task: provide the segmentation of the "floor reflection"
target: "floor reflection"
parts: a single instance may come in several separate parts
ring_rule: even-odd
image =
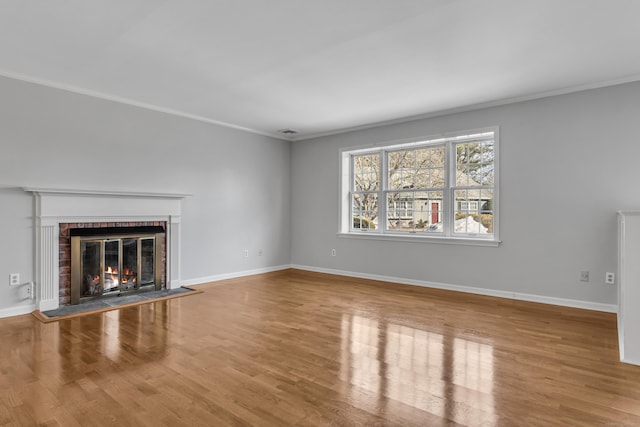
[[[453,370],[453,383],[484,393],[492,393],[493,389],[493,349],[491,346],[459,338],[454,339],[453,355],[454,359]]]
[[[496,425],[493,394],[494,366],[492,346],[461,338],[453,338],[440,334],[390,322],[385,323],[357,315],[343,315],[341,327],[341,380],[351,383],[352,401],[362,409],[385,411],[391,405],[403,404],[461,424]]]
[[[118,361],[120,356],[120,310],[114,310],[104,314],[104,331],[102,345],[104,355],[114,361]]]
[[[380,389],[381,382],[381,378],[380,374],[381,368],[378,354],[379,350],[378,323],[377,321],[358,316],[348,317],[343,314],[342,323],[342,365],[341,378],[362,389],[378,393]]]
[[[58,339],[56,345],[61,372],[71,379],[84,375],[88,365],[100,366],[106,363],[117,363],[126,368],[132,368],[138,365],[164,358],[168,352],[171,345],[167,331],[170,319],[173,313],[167,301],[161,301],[154,303],[130,307],[87,316],[83,316],[55,322],[58,329],[56,336],[61,336],[65,339]]]
[[[422,410],[442,416],[446,411],[446,403],[443,398],[445,391],[443,378],[444,374],[444,350],[443,335],[391,323],[386,326],[386,338],[385,358],[387,385],[385,396]]]

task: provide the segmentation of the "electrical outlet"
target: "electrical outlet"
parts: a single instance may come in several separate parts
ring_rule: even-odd
[[[611,272],[606,272],[605,277],[605,283],[608,284],[615,284],[615,273]]]
[[[26,295],[28,299],[33,299],[33,285],[32,283],[28,283],[28,284],[26,287]]]
[[[249,251],[248,249],[244,249],[244,257],[247,258],[249,257]]]
[[[580,274],[580,281],[585,282],[589,282],[589,271],[581,271]]]
[[[10,286],[16,286],[20,284],[20,277],[19,273],[13,273],[11,274],[10,275]]]
[[[335,257],[336,255],[336,249],[331,249],[331,256]]]

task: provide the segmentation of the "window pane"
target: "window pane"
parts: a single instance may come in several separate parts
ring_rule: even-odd
[[[378,220],[378,193],[354,193],[352,196],[352,214],[353,228],[367,230],[376,229]]]
[[[443,203],[442,192],[391,192],[387,194],[387,230],[417,232],[419,231],[424,232],[437,233],[442,232],[442,209]]]
[[[483,142],[481,145],[482,155],[483,160],[480,166],[476,172],[477,175],[482,184],[491,186],[494,185],[494,165],[495,161],[494,142],[493,140]]]
[[[380,153],[375,154],[357,155],[353,156],[354,180],[353,185],[354,191],[375,191],[379,189],[380,183]]]
[[[413,192],[395,192],[387,194],[387,228],[390,230],[400,230],[409,231],[414,228],[413,217],[413,205],[414,197]]]
[[[388,185],[390,189],[395,189],[412,188],[414,181],[412,163],[410,166],[407,159],[410,150],[404,150],[400,151],[392,152],[388,154]]]
[[[458,190],[454,191],[455,202],[455,212],[454,233],[459,234],[493,234],[493,191],[485,189],[478,189],[476,190]]]
[[[494,143],[492,139],[480,142],[473,142],[456,144],[456,186],[470,186],[493,185],[494,179]]]
[[[445,165],[444,156],[445,151],[443,146],[434,146],[415,149],[400,150],[388,153],[388,186],[390,190],[411,189],[415,189],[440,188],[444,187],[444,169]]]
[[[458,187],[475,186],[481,185],[470,178],[468,165],[458,165],[456,169],[456,181],[455,185]]]

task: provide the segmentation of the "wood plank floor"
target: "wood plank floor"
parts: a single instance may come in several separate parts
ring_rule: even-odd
[[[21,426],[138,426],[223,426],[227,425],[302,426],[445,426],[640,426],[640,368],[618,362],[616,318],[611,314],[290,270],[198,286],[202,294],[44,324],[29,315],[0,319],[0,425]]]

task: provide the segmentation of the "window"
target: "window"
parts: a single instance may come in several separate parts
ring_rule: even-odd
[[[468,240],[490,242],[498,242],[497,211],[497,169],[498,139],[497,128],[435,138],[427,138],[392,144],[382,147],[372,147],[341,151],[342,182],[341,187],[341,231],[342,235],[401,238],[432,238],[450,241]]]

